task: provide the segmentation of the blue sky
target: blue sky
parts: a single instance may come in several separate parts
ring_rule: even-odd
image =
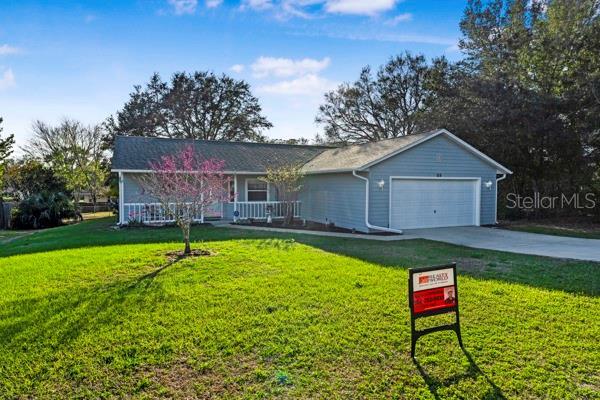
[[[144,84],[155,70],[166,79],[175,71],[211,70],[247,80],[261,103],[264,113],[275,125],[267,135],[278,138],[302,137],[313,138],[320,129],[313,121],[324,92],[342,82],[355,80],[364,65],[379,66],[391,56],[406,50],[432,57],[444,55],[453,60],[461,57],[456,47],[460,34],[458,25],[465,6],[464,0],[435,1],[415,0],[228,0],[47,1],[3,0],[0,4],[0,116],[4,118],[4,132],[15,133],[19,145],[23,145],[31,133],[31,122],[36,119],[54,123],[67,116],[89,123],[100,122],[122,106],[135,84]]]

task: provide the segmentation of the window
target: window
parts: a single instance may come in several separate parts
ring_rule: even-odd
[[[246,181],[247,201],[252,202],[268,201],[268,183],[257,179],[247,179]]]

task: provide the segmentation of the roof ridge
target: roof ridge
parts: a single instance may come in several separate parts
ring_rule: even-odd
[[[340,149],[352,147],[358,147],[373,144],[377,144],[383,142],[407,138],[407,137],[424,136],[436,133],[443,129],[434,129],[428,131],[394,137],[382,139],[377,141],[372,141],[361,143],[357,143],[344,146],[330,147],[332,149]]]
[[[257,142],[238,141],[218,140],[199,139],[187,138],[174,138],[154,136],[123,135],[116,135],[115,138],[138,139],[165,140],[176,141],[186,141],[197,142],[214,143],[231,144],[254,145],[266,146],[289,147],[295,147],[332,149],[336,147],[326,145],[310,144],[297,144],[279,143]]]

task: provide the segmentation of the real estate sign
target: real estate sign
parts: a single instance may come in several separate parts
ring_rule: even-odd
[[[438,270],[415,272],[412,275],[412,290],[413,313],[422,313],[428,311],[455,307],[457,303],[456,298],[456,292],[454,275],[455,273],[455,268],[436,269]]]
[[[431,333],[444,330],[452,330],[456,332],[461,348],[462,342],[460,327],[458,305],[458,295],[456,275],[456,263],[451,264],[431,267],[409,269],[409,303],[411,314],[411,356],[414,358],[416,343],[419,337]],[[456,317],[455,323],[433,327],[421,330],[416,330],[416,319],[439,314],[454,312]]]

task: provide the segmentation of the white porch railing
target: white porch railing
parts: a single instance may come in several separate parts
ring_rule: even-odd
[[[167,212],[160,203],[123,203],[123,215],[121,218],[121,223],[127,223],[133,221],[150,224],[157,223],[165,223],[174,222],[172,215],[176,212],[176,208],[175,204],[169,204],[169,208],[172,212],[171,213]],[[205,218],[223,218],[223,203],[216,203],[203,214],[195,215],[194,220],[198,222],[203,222]]]
[[[286,216],[287,203],[276,201],[265,201],[261,202],[237,202],[237,210],[239,213],[238,219],[266,219],[269,209],[272,218],[282,218]],[[291,203],[294,217],[300,217],[301,209],[301,201],[296,201]]]
[[[133,221],[147,224],[174,223],[172,216],[175,211],[175,204],[170,204],[169,207],[172,213],[166,212],[160,203],[123,203],[123,214],[120,222],[125,224]],[[236,206],[239,214],[235,219],[266,219],[268,210],[273,219],[281,218],[285,217],[286,213],[287,203],[276,201],[266,201],[264,202],[238,202],[231,205],[235,208]],[[194,220],[198,222],[203,222],[205,218],[224,218],[223,203],[214,203],[214,205],[202,215],[195,216]],[[295,218],[300,217],[301,211],[301,201],[296,201],[290,204],[293,208],[293,214]]]

